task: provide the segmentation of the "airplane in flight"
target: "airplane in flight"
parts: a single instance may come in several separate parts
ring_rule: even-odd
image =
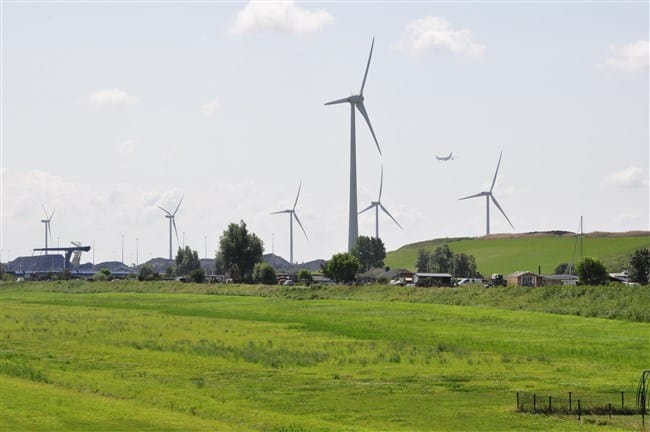
[[[453,152],[450,152],[449,155],[445,156],[435,156],[438,161],[445,161],[454,160],[453,156]]]

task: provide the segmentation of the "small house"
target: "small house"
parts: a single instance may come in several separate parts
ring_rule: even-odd
[[[526,271],[518,271],[513,273],[506,276],[506,280],[507,286],[523,286],[534,287],[543,286],[544,282],[544,278],[540,275],[532,272]]]

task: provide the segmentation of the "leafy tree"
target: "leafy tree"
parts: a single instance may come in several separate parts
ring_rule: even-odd
[[[570,264],[566,263],[562,263],[555,267],[554,274],[558,275],[569,274],[575,274],[575,269]]]
[[[362,269],[365,270],[376,267],[383,267],[384,263],[383,261],[386,255],[385,247],[382,240],[378,238],[363,236],[359,236],[357,241],[351,252],[359,261]]]
[[[178,276],[189,275],[193,271],[202,267],[199,259],[198,252],[191,250],[189,246],[185,246],[185,248],[183,249],[179,247],[177,254],[175,258],[175,274]]]
[[[300,269],[297,274],[297,277],[298,281],[302,283],[309,284],[313,282],[313,278],[312,274],[309,270],[305,269]]]
[[[583,284],[592,285],[600,285],[607,284],[609,280],[609,275],[604,265],[599,260],[587,257],[585,258],[577,264],[577,273],[580,280]]]
[[[630,277],[631,281],[636,282],[643,285],[648,284],[648,281],[650,269],[650,251],[646,248],[642,248],[635,251],[630,260]]]
[[[452,271],[453,260],[454,254],[450,249],[447,244],[445,244],[436,248],[431,256],[430,260],[430,269],[435,272],[446,273],[451,273]]]
[[[160,275],[159,273],[154,271],[153,267],[149,265],[143,265],[140,269],[138,275],[138,280],[141,281],[145,281],[158,280],[160,279]]]
[[[225,269],[223,261],[223,258],[220,253],[217,253],[215,258],[214,269],[214,273],[218,275],[222,275],[225,273]]]
[[[477,269],[474,256],[463,253],[453,255],[452,261],[452,271],[450,271],[454,276],[459,277],[463,277],[467,278],[476,277],[477,273]]]
[[[274,267],[267,263],[263,262],[258,262],[260,263],[255,264],[253,272],[253,280],[258,283],[269,285],[275,285],[277,282],[277,275]]]
[[[230,272],[230,277],[235,281],[239,281],[244,280],[248,281],[252,280],[252,274],[255,264],[261,261],[263,250],[263,242],[253,233],[249,234],[245,222],[242,220],[239,225],[231,223],[220,238],[220,249],[218,253],[223,261],[224,268],[226,273]]]
[[[349,282],[355,280],[355,276],[360,267],[359,261],[356,257],[349,253],[341,253],[331,256],[333,257],[322,266],[323,274],[328,277],[329,277],[338,282]]]
[[[431,255],[427,250],[423,249],[418,249],[417,254],[416,268],[417,272],[430,272],[430,267]]]
[[[205,280],[205,271],[200,267],[195,269],[190,272],[190,278],[193,282],[198,283],[203,283]]]

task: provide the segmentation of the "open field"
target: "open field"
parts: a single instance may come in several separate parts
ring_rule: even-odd
[[[494,273],[508,274],[520,270],[538,271],[540,265],[543,274],[552,274],[558,264],[572,262],[576,240],[573,235],[561,235],[540,234],[524,235],[496,236],[484,238],[439,239],[407,245],[397,250],[388,253],[384,263],[392,268],[403,268],[414,270],[417,256],[417,250],[423,248],[431,251],[446,243],[454,253],[465,253],[475,256],[478,269],[484,276]],[[629,262],[629,258],[636,249],[650,246],[650,234],[647,232],[617,233],[618,234],[595,233],[584,236],[584,256],[600,259],[610,271],[620,271]],[[579,252],[576,251],[575,260],[579,260]]]
[[[574,418],[515,413],[515,391],[562,393],[570,392],[584,400],[610,394],[615,403],[624,390],[631,404],[640,373],[650,365],[650,323],[616,319],[603,319],[496,308],[484,299],[473,305],[436,304],[435,297],[397,289],[394,299],[379,288],[334,287],[313,292],[324,298],[306,299],[307,289],[127,282],[95,283],[73,282],[0,285],[1,312],[0,317],[0,428],[9,430],[219,430],[305,431],[322,430],[639,430],[640,417],[588,418],[581,423]],[[648,301],[642,292],[620,288],[621,310]],[[598,302],[596,294],[581,296],[582,303]],[[470,299],[473,293],[467,289],[459,299]],[[481,290],[503,296],[507,291]]]

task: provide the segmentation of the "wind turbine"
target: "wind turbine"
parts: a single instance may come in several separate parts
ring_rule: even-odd
[[[486,196],[486,235],[490,235],[490,198],[497,207],[501,212],[512,228],[514,229],[514,227],[501,207],[492,192],[495,185],[496,180],[501,160],[502,152],[501,152],[497,166],[491,186],[489,190],[465,197],[458,199],[463,200],[482,196]]]
[[[172,225],[176,236],[177,242],[180,246],[179,238],[178,240],[178,234],[175,222],[175,216],[180,207],[184,197],[181,198],[176,208],[173,213],[171,213],[163,207],[157,206],[166,213],[165,217],[169,220],[169,259],[172,260]]]
[[[358,213],[360,214],[374,207],[375,211],[376,227],[375,238],[379,239],[379,208],[390,217],[397,225],[401,229],[403,229],[397,221],[381,203],[381,198],[383,187],[383,165],[381,169],[381,174],[379,195],[377,201],[371,201],[371,204],[363,210]]]
[[[51,233],[51,228],[50,223],[55,211],[55,209],[53,209],[52,213],[48,215],[47,211],[44,205],[42,205],[45,215],[45,219],[41,220],[42,224],[43,222],[45,226],[45,255],[49,254],[48,253],[48,233],[50,238],[50,240],[52,236]]]
[[[350,151],[350,176],[349,199],[349,222],[348,245],[348,251],[352,250],[356,243],[358,236],[357,190],[356,165],[356,143],[355,120],[355,108],[359,111],[364,118],[369,128],[378,150],[381,156],[381,151],[364,104],[364,99],[363,92],[365,85],[374,46],[374,37],[373,37],[368,61],[359,94],[325,103],[325,105],[329,105],[345,103],[349,103],[351,108]]]
[[[302,181],[300,181],[299,187],[293,207],[290,209],[274,212],[270,214],[289,213],[290,223],[290,263],[293,264],[293,221],[294,217],[304,234],[306,238],[308,238],[306,233],[295,211],[299,196],[301,188]]]

